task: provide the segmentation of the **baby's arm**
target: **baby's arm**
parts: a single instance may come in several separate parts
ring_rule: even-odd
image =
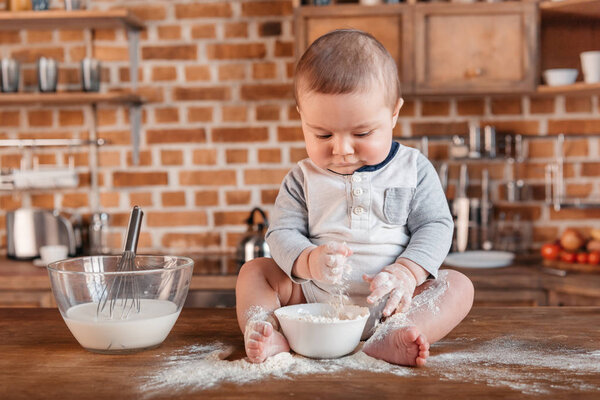
[[[369,283],[371,293],[366,300],[373,304],[389,294],[386,305],[383,311],[383,316],[388,316],[395,312],[402,312],[407,310],[410,305],[415,288],[423,283],[429,275],[435,276],[450,247],[453,231],[453,221],[438,177],[432,165],[424,156],[420,155],[417,161],[417,186],[412,201],[407,223],[411,238],[404,252],[396,259],[395,263],[387,266],[379,273],[372,276],[364,275],[363,279]]]
[[[438,269],[443,262],[450,248],[453,234],[453,222],[445,195],[442,188],[437,174],[432,164],[423,155],[419,155],[417,162],[417,185],[414,196],[411,202],[411,207],[407,222],[410,238],[408,245],[401,255],[395,261],[412,269],[423,268],[427,275],[437,276]],[[422,283],[424,281],[418,280],[418,284]]]
[[[350,249],[343,244],[330,243],[316,247],[309,239],[308,224],[308,216],[304,191],[304,176],[301,168],[296,165],[283,180],[271,217],[271,221],[266,237],[273,258],[281,269],[296,283],[301,283],[309,279],[329,283],[338,283],[342,277],[345,258],[351,254]]]

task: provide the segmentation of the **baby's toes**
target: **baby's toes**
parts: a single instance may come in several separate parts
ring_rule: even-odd
[[[261,342],[265,340],[265,336],[259,332],[253,331],[248,335],[248,339],[252,341]]]
[[[264,346],[262,342],[254,340],[251,339],[246,342],[246,348],[249,350],[253,350],[262,351],[262,349]]]

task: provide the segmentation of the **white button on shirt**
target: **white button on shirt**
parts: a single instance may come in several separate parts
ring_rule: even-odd
[[[362,180],[361,176],[356,174],[352,176],[352,181],[356,183],[361,182]]]
[[[363,189],[361,188],[357,188],[353,189],[353,195],[356,196],[361,196],[363,193]]]
[[[354,214],[359,215],[363,214],[365,211],[365,209],[363,207],[359,206],[353,209]]]

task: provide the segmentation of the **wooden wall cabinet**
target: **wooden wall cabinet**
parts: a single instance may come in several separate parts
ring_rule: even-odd
[[[532,92],[536,89],[537,64],[538,56],[537,52],[538,22],[537,4],[531,3],[510,2],[490,4],[457,4],[453,3],[437,4],[418,4],[414,6],[415,14],[415,92],[422,94],[499,93]]]
[[[395,60],[398,66],[403,94],[413,94],[413,38],[413,11],[412,6],[404,4],[387,4],[374,6],[343,5],[322,7],[299,7],[295,9],[296,52],[298,59],[316,38],[334,29],[354,28],[369,32],[383,44]]]
[[[320,35],[337,28],[356,28],[369,32],[384,44],[397,61],[404,94],[424,95],[534,92],[537,84],[538,64],[537,44],[539,25],[537,4],[532,2],[489,3],[465,4],[448,3],[383,5],[369,7],[353,5],[322,7],[300,7],[296,9],[296,48],[298,56]]]

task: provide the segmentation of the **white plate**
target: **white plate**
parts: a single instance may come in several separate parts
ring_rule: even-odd
[[[468,251],[460,253],[449,253],[444,262],[448,266],[464,268],[497,268],[511,265],[514,259],[514,253],[499,251]]]

